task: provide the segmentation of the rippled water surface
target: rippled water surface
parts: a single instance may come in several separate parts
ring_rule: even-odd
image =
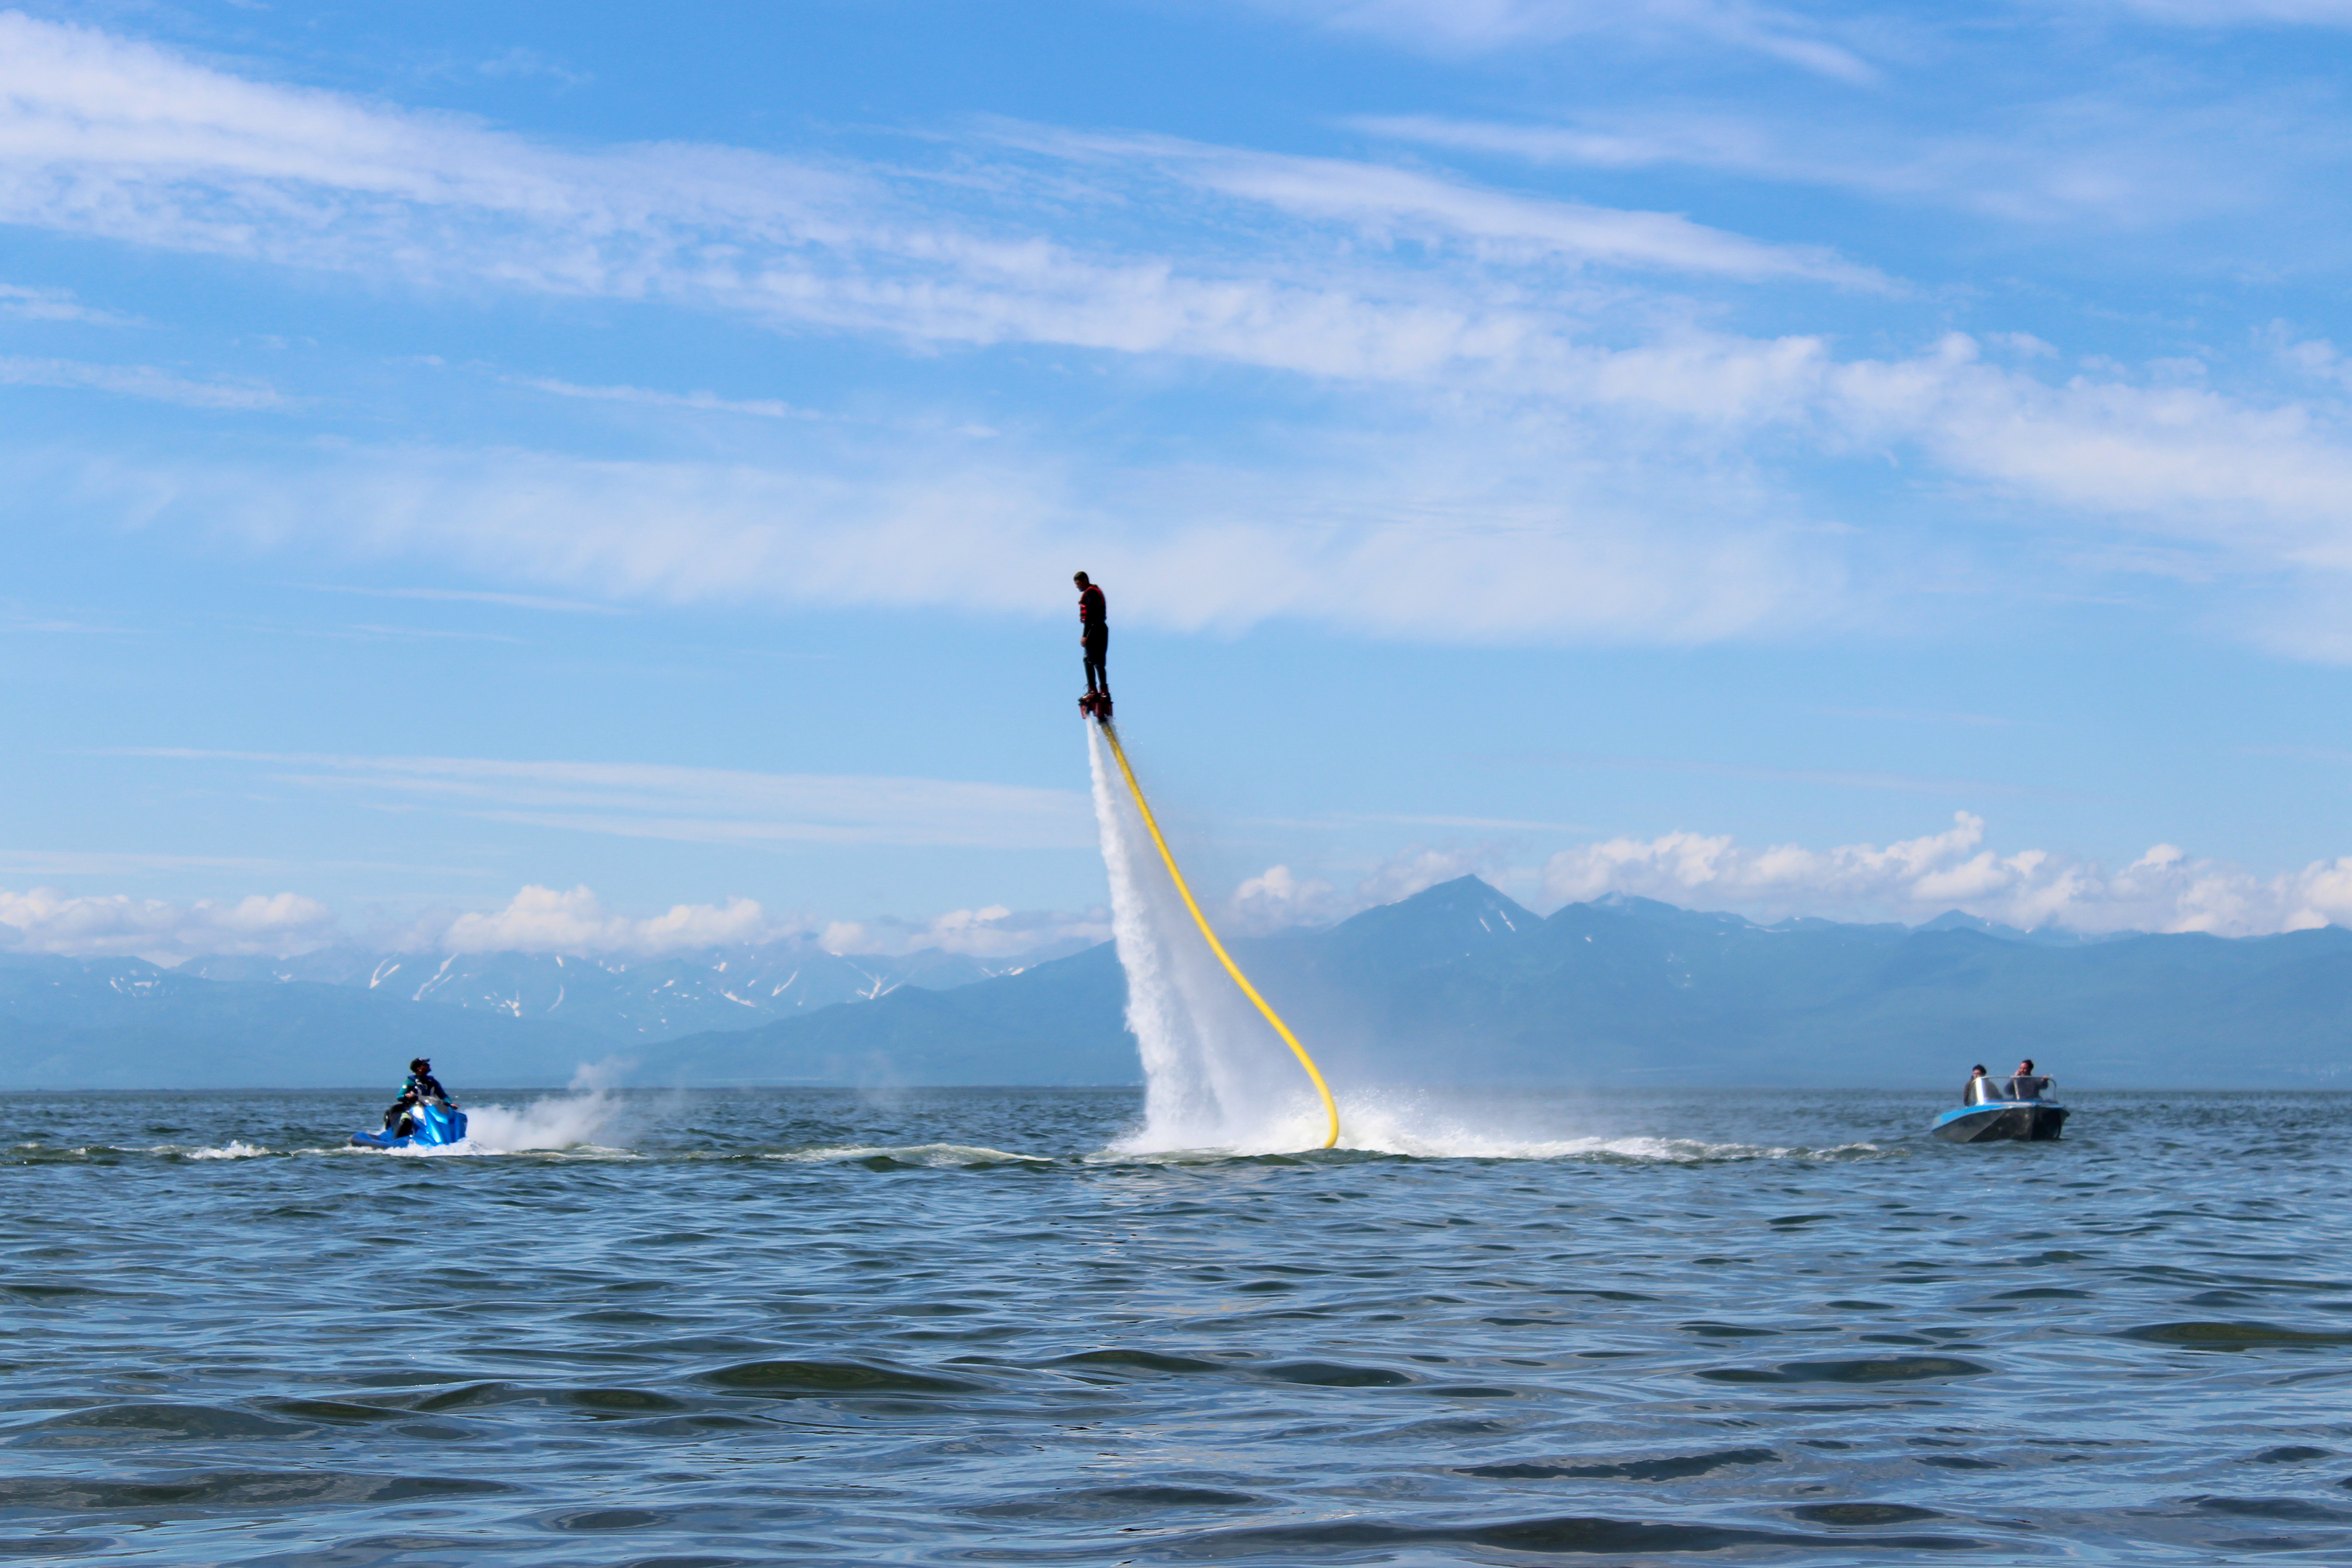
[[[2352,1561],[2352,1261],[2346,1259],[2350,1096],[2082,1096],[2063,1144],[1958,1148],[1925,1139],[1930,1096],[1666,1095],[1450,1105],[1448,1122],[1540,1157],[1113,1157],[1139,1101],[1124,1092],[929,1092],[885,1099],[808,1091],[556,1103],[489,1123],[594,1140],[564,1152],[407,1158],[333,1148],[377,1103],[360,1095],[11,1097],[0,1179],[0,1555],[137,1563],[359,1564],[1818,1563]]]

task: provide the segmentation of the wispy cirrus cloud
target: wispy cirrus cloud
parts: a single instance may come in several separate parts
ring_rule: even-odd
[[[1204,464],[1154,471],[1000,439],[982,447],[950,434],[894,440],[887,457],[852,443],[755,463],[599,461],[543,453],[340,449],[295,466],[109,462],[75,475],[61,494],[233,533],[262,548],[321,548],[354,559],[420,561],[609,600],[866,604],[1034,612],[1034,584],[1077,546],[1134,584],[1124,613],[1169,627],[1243,626],[1278,617],[1438,639],[1699,641],[1832,621],[1909,587],[1866,534],[1821,526],[1751,455],[1759,444],[1919,463],[2001,505],[2059,510],[2084,544],[2157,548],[2215,578],[2352,572],[2352,519],[2339,504],[2352,484],[2352,412],[2334,394],[2259,402],[2185,381],[2090,371],[2055,384],[1956,333],[1910,359],[1838,360],[1822,339],[1750,340],[1693,332],[1646,346],[1561,348],[1538,415],[1481,400],[1461,412],[1396,409],[1362,434],[1303,436],[1280,472]],[[1113,516],[1086,497],[1137,497]]]
[[[1643,772],[1668,772],[1780,782],[1806,783],[1838,789],[1948,796],[2001,796],[2021,798],[2083,800],[2078,794],[1996,781],[1854,769],[1789,768],[1692,759],[1590,756],[1529,758],[1526,761],[1571,768]],[[1948,722],[1947,716],[1925,716],[1932,721]]]
[[[1260,7],[1340,30],[1361,33],[1422,50],[1452,55],[1476,55],[1600,37],[1643,47],[1666,49],[1698,44],[1765,57],[1816,74],[1858,84],[1875,80],[1878,73],[1865,58],[1798,10],[1756,5],[1741,0],[1255,0]]]
[[[1122,471],[1069,447],[991,456],[921,444],[730,463],[598,462],[544,453],[346,449],[268,468],[109,461],[81,493],[120,493],[126,516],[197,516],[263,546],[319,541],[364,559],[432,555],[532,587],[656,600],[1028,607],[1040,564],[1078,538],[1149,591],[1127,602],[1155,623],[1194,627],[1297,616],[1381,633],[1444,638],[1704,641],[1870,615],[1906,584],[1875,541],[1791,476],[1807,465],[1912,464],[1995,513],[2032,510],[2127,549],[2193,553],[2217,574],[2352,570],[2352,524],[2336,502],[2352,473],[2352,436],[2337,390],[2221,392],[2163,371],[1996,363],[1979,338],[1934,330],[1859,354],[1825,329],[1736,330],[1687,290],[1875,287],[1877,276],[1818,246],[1769,244],[1684,218],[1500,192],[1430,169],[994,124],[960,141],[961,179],[708,146],[559,148],[463,120],[254,80],[110,35],[1,15],[0,222],[372,277],[667,302],[790,329],[860,332],[921,345],[1045,343],[1148,367],[1176,360],[1301,377],[1337,411],[1282,437],[1282,461]],[[776,401],[546,381],[541,390],[688,413],[784,414]],[[152,392],[227,405],[264,394],[163,381]],[[1565,26],[1566,10],[1502,7],[1494,28]],[[1148,496],[1147,517],[1105,516],[1094,495]],[[1097,219],[1150,206],[1112,245]]]
[[[141,43],[0,14],[1,222],[309,268],[622,298],[660,298],[780,324],[883,332],[946,342],[1039,341],[1125,352],[1173,352],[1323,374],[1398,376],[1465,357],[1488,360],[1526,332],[1522,313],[1453,287],[1427,268],[1273,266],[1262,252],[1237,267],[1197,246],[1190,257],[1125,255],[1045,235],[1013,197],[1024,182],[1007,170],[992,206],[959,218],[932,182],[900,190],[887,171],[685,144],[562,152],[458,118],[386,109],[328,93],[244,79]],[[1234,196],[1311,216],[1418,224],[1599,262],[1743,276],[1868,277],[1813,247],[1780,250],[1673,216],[1503,196],[1402,171],[1223,152],[1168,141],[1156,157]]]
[[[2352,0],[2078,0],[2087,8],[2105,9],[2136,15],[2153,21],[2199,27],[2227,28],[2279,25],[2352,27]]]
[[[92,325],[121,326],[138,325],[137,319],[82,304],[72,290],[50,287],[37,287],[0,283],[0,316],[25,320],[67,322]]]
[[[565,613],[583,613],[606,616],[625,615],[631,612],[626,607],[494,591],[391,587],[309,583],[297,585],[312,591],[430,602],[468,603]]]
[[[193,379],[151,366],[103,364],[66,360],[0,355],[0,384],[100,392],[201,409],[240,412],[278,410],[288,406],[288,400],[273,389],[258,383]]]
[[[824,416],[776,399],[726,399],[708,391],[679,392],[625,385],[588,386],[548,378],[518,378],[515,383],[560,397],[698,413],[719,413],[770,419],[814,420]]]
[[[1491,190],[1430,171],[1344,159],[1277,154],[1166,137],[1063,131],[1043,127],[999,125],[991,141],[1088,164],[1117,163],[1130,173],[1146,166],[1182,183],[1305,219],[1338,221],[1374,237],[1405,235],[1472,246],[1474,255],[1520,262],[1550,259],[1744,279],[1792,277],[1879,290],[1890,287],[1885,277],[1817,246],[1768,244],[1668,213],[1612,208]]]
[[[2310,124],[2309,107],[2238,88],[2168,81],[2161,91],[2147,87],[2037,99],[1948,120],[1906,118],[1875,102],[1804,112],[1705,105],[1605,109],[1568,121],[1500,120],[1428,113],[1358,116],[1349,124],[1384,142],[1559,169],[1698,171],[1782,185],[1832,189],[1899,208],[1958,210],[2023,226],[2031,239],[2064,225],[2155,231],[2224,214],[2251,214],[2277,202],[2312,177],[2339,171],[2346,158],[2340,139]]]
[[[189,762],[246,765],[282,782],[481,819],[597,834],[732,844],[835,843],[1034,849],[1082,847],[1095,841],[1085,798],[1070,790],[913,778],[777,774],[651,764],[137,748],[114,753]]]
[[[211,465],[94,466],[72,481],[82,498],[119,496],[152,518],[229,532],[264,549],[329,549],[358,561],[420,561],[626,601],[865,605],[1037,614],[1036,582],[1066,575],[1073,551],[1122,588],[1123,622],[1181,628],[1236,628],[1283,616],[1387,634],[1450,640],[1606,639],[1680,644],[1824,616],[1846,570],[1825,535],[1769,517],[1768,502],[1706,476],[1654,480],[1606,473],[1606,460],[1526,441],[1497,468],[1492,437],[1470,439],[1427,467],[1419,448],[1388,452],[1344,442],[1306,472],[1281,476],[1206,467],[1140,472],[1076,469],[1057,455],[954,442],[918,454],[897,448],[898,471],[881,478],[839,454],[793,465],[596,461],[547,454],[342,450],[306,472]],[[1662,528],[1642,513],[1679,486],[1704,523]],[[1098,492],[1139,498],[1114,514],[1081,497]]]

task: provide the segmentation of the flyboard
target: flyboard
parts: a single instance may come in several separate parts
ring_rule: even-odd
[[[1326,1114],[1328,1131],[1321,1147],[1336,1147],[1341,1129],[1336,1102],[1314,1061],[1288,1026],[1263,997],[1227,952],[1192,893],[1160,828],[1126,754],[1112,719],[1111,703],[1107,695],[1091,694],[1079,701],[1080,711],[1097,723],[1129,790],[1139,815],[1181,899],[1210,949],[1230,977],[1286,1044],[1314,1084]]]

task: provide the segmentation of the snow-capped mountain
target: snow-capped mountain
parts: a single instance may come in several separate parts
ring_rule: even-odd
[[[989,962],[930,949],[899,956],[835,955],[806,942],[702,950],[644,959],[514,953],[377,953],[343,946],[288,959],[214,957],[194,960],[173,972],[214,980],[306,982],[360,988],[383,995],[573,1026],[618,1041],[652,1042],[701,1031],[746,1029],[834,1004],[873,999],[906,985],[941,991],[1019,970],[1087,946],[1073,940],[1010,960]]]

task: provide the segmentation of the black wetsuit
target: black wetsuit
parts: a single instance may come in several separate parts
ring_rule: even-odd
[[[383,1124],[387,1131],[393,1130],[409,1109],[425,1100],[449,1101],[450,1097],[436,1077],[429,1072],[420,1074],[412,1071],[406,1079],[399,1098],[386,1110]]]
[[[1090,583],[1080,591],[1079,609],[1087,690],[1091,694],[1099,691],[1105,697],[1109,695],[1106,664],[1108,639],[1107,601],[1100,585]]]

